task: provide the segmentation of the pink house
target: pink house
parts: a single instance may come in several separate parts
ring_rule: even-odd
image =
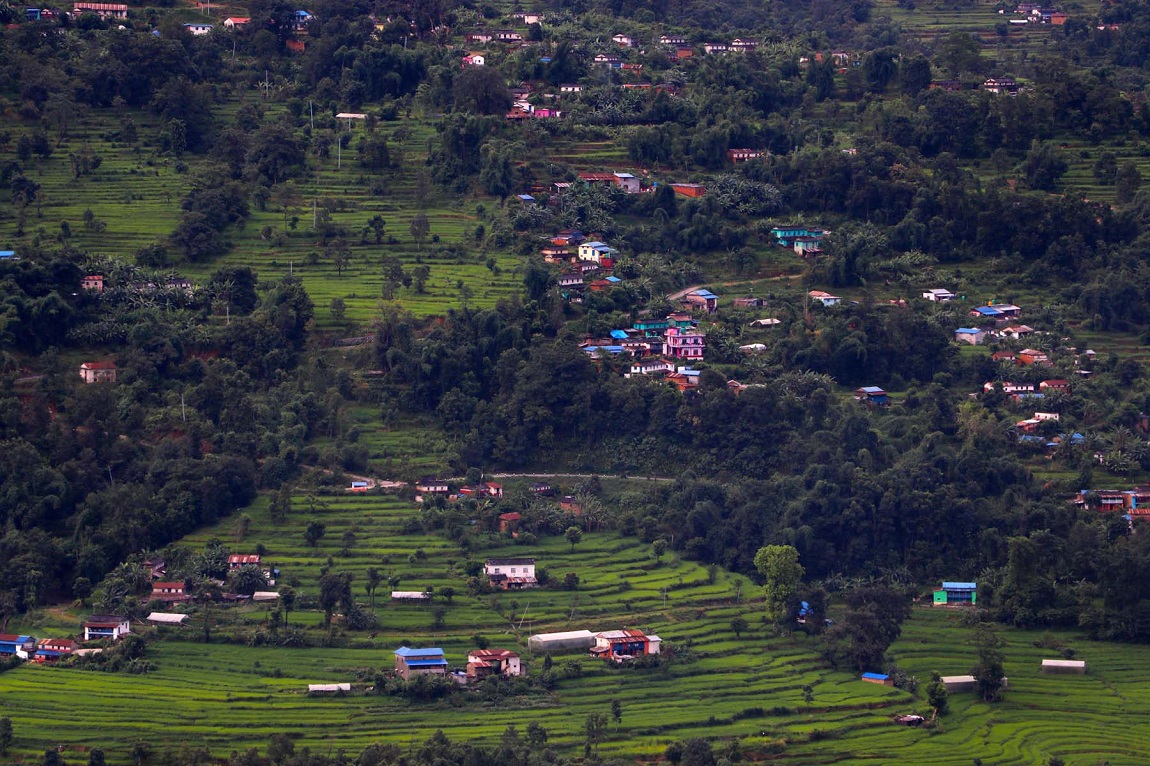
[[[665,354],[670,357],[694,360],[702,360],[705,346],[705,335],[700,332],[672,326],[665,331]]]

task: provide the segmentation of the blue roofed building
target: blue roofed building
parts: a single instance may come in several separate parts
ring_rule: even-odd
[[[865,682],[888,686],[892,686],[893,683],[889,676],[885,674],[870,672],[861,673],[860,679]]]
[[[694,308],[701,308],[708,312],[713,312],[717,310],[718,296],[706,289],[698,289],[685,294],[682,299],[682,302]]]
[[[0,250],[0,260],[19,260],[14,250]]]
[[[36,640],[33,636],[24,635],[0,634],[0,657],[5,657],[16,656],[22,659],[29,659],[32,653],[34,653],[36,648]]]
[[[394,652],[396,660],[395,669],[396,674],[408,681],[412,676],[421,674],[442,675],[446,674],[448,665],[441,648],[411,648],[402,646]]]
[[[933,592],[933,606],[976,605],[976,596],[977,584],[973,582],[961,582],[943,581],[940,588]]]
[[[869,407],[885,407],[890,405],[888,394],[881,388],[876,386],[865,386],[855,390],[854,396],[855,400],[863,403]]]

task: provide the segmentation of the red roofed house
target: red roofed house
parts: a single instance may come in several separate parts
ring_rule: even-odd
[[[487,495],[493,498],[500,499],[504,497],[504,490],[503,485],[493,482],[487,482],[482,485]]]
[[[250,22],[250,17],[229,17],[222,22],[223,26],[234,29],[235,28],[244,26]]]
[[[37,650],[32,658],[34,662],[41,663],[57,662],[61,657],[71,654],[76,648],[76,642],[70,639],[50,639],[46,638],[39,641],[37,646]]]
[[[95,274],[97,275],[86,275],[81,281],[81,288],[85,290],[93,290],[97,292],[102,292],[104,288],[104,279],[103,275]]]
[[[499,515],[498,519],[499,523],[499,533],[515,532],[518,528],[519,523],[521,519],[521,515],[516,512],[507,512]]]
[[[470,651],[467,656],[467,677],[479,679],[492,675],[517,676],[522,675],[522,667],[519,655],[513,651],[501,649],[484,649]]]
[[[230,555],[228,559],[228,566],[230,570],[238,569],[246,565],[259,565],[261,560],[260,554],[237,554],[235,555]]]
[[[116,367],[114,362],[86,362],[81,364],[79,372],[86,383],[105,382],[116,382]]]
[[[661,639],[655,635],[647,635],[644,631],[635,629],[625,629],[600,633],[595,636],[596,643],[589,651],[594,656],[619,661],[645,655],[658,655],[660,651]]]
[[[158,581],[153,583],[153,587],[151,596],[151,600],[160,601],[170,603],[185,601],[190,598],[186,591],[186,583],[183,581]]]
[[[1069,381],[1064,379],[1052,379],[1039,382],[1039,391],[1054,390],[1059,390],[1068,391],[1070,387]]]

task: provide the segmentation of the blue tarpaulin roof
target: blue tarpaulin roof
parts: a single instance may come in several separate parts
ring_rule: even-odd
[[[530,201],[534,202],[536,199],[532,196],[527,194],[516,195],[522,201]]]
[[[955,330],[956,334],[977,334],[980,330],[973,328],[968,328],[960,327]]]
[[[884,681],[890,677],[888,675],[870,672],[862,673],[862,678],[866,679]]]
[[[623,281],[621,278],[614,276],[609,276],[605,278],[605,280],[614,283],[620,283]]]
[[[611,337],[619,340],[626,339],[628,336],[625,330],[612,330],[610,333]]]
[[[433,658],[437,657],[442,658],[443,654],[442,648],[411,648],[402,646],[394,652],[397,656],[417,658]]]
[[[718,298],[715,294],[708,290],[704,289],[694,290],[693,294],[701,297],[708,298]]]
[[[885,392],[881,387],[873,386],[864,386],[860,390],[868,394],[884,394]]]
[[[977,588],[977,584],[973,582],[952,582],[944,581],[942,584],[942,590],[974,590]]]
[[[973,310],[979,313],[986,316],[994,316],[999,315],[1002,313],[999,309],[989,306],[980,306]]]

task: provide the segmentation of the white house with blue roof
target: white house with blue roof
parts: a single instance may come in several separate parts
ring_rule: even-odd
[[[439,648],[411,648],[402,646],[394,652],[396,660],[395,667],[396,674],[408,681],[414,675],[444,675],[447,671],[448,663],[445,658],[443,650]]]
[[[955,330],[955,341],[962,343],[966,343],[972,345],[977,345],[986,337],[986,332],[977,328],[972,328],[960,327]]]

